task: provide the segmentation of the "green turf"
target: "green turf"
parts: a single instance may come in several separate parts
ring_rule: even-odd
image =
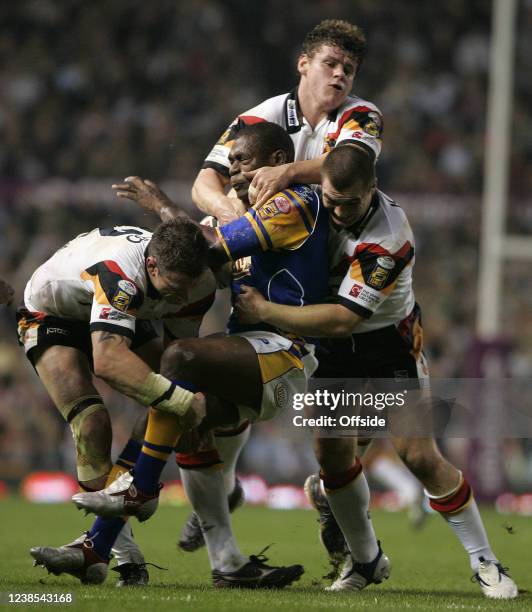
[[[57,545],[73,539],[92,522],[69,505],[33,505],[15,498],[0,502],[0,592],[74,592],[76,601],[68,609],[129,611],[174,610],[258,611],[276,609],[291,610],[367,610],[475,610],[494,609],[517,610],[532,609],[532,595],[525,592],[516,600],[509,602],[493,602],[482,597],[478,586],[468,581],[471,573],[466,557],[451,532],[439,517],[431,515],[424,530],[415,532],[410,529],[405,515],[373,512],[375,527],[393,566],[391,578],[383,585],[371,587],[360,593],[329,594],[322,591],[327,581],[320,579],[329,569],[317,541],[315,513],[310,511],[284,511],[245,507],[234,515],[235,531],[243,551],[255,555],[267,544],[274,544],[267,553],[273,563],[303,563],[307,572],[295,586],[282,591],[238,591],[214,590],[210,585],[210,575],[205,552],[190,554],[177,551],[175,544],[177,531],[187,513],[185,508],[161,507],[155,517],[143,525],[133,523],[135,534],[148,560],[167,567],[168,571],[151,570],[151,585],[145,588],[115,589],[113,571],[104,586],[81,587],[76,579],[68,576],[48,576],[42,568],[33,568],[28,550],[32,545]],[[522,517],[502,517],[486,510],[484,515],[493,545],[503,563],[511,566],[512,575],[522,590],[532,590],[532,520]],[[513,536],[504,527],[504,523],[513,525]],[[18,610],[31,608],[17,605]]]

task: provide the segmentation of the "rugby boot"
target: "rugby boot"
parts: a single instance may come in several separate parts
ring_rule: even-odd
[[[319,538],[329,557],[333,570],[330,577],[333,578],[337,576],[340,566],[346,559],[349,554],[349,550],[343,534],[333,514],[328,501],[321,487],[321,482],[319,474],[312,474],[306,480],[304,484],[304,492],[311,505],[319,512]]]
[[[196,513],[192,512],[187,519],[183,527],[177,544],[180,549],[187,552],[193,552],[204,546],[205,542],[199,519]],[[235,478],[235,487],[228,497],[228,503],[230,514],[238,508],[243,505],[245,498],[244,490],[239,479]]]
[[[359,563],[354,561],[351,555],[349,555],[343,566],[340,577],[335,580],[332,585],[326,588],[327,591],[359,591],[371,584],[379,584],[384,580],[389,578],[391,566],[389,559],[382,551],[379,541],[379,550],[375,559],[369,563]]]
[[[109,518],[125,516],[134,516],[141,522],[150,518],[155,512],[158,506],[159,490],[153,495],[148,495],[137,489],[133,481],[133,472],[131,471],[123,474],[104,489],[96,492],[78,493],[73,496],[72,500],[78,508],[85,510],[86,514],[92,513],[105,518]]]
[[[222,588],[267,589],[278,589],[283,588],[298,580],[304,572],[303,566],[298,564],[289,566],[270,566],[265,563],[269,560],[263,555],[263,551],[257,555],[253,555],[249,557],[249,561],[236,571],[223,572],[217,569],[212,571],[213,583],[215,587]]]
[[[477,580],[483,593],[487,598],[500,599],[512,599],[518,596],[518,587],[508,574],[508,568],[504,568],[500,564],[493,561],[486,560],[481,557],[478,573],[473,576],[473,580]]]
[[[105,560],[94,551],[92,540],[91,540],[86,532],[72,543],[58,547],[32,547],[29,552],[34,559],[34,566],[44,566],[50,573],[57,575],[67,573],[79,579],[82,584],[100,584],[104,582],[107,576],[109,559]]]

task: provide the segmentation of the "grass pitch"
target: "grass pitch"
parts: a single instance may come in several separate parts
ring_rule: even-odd
[[[317,540],[316,514],[312,511],[285,511],[245,507],[234,513],[234,527],[239,542],[245,554],[257,554],[267,544],[274,543],[267,554],[273,564],[302,563],[307,571],[298,583],[282,591],[252,591],[214,590],[210,584],[210,574],[205,550],[193,554],[177,551],[175,541],[188,509],[162,506],[154,518],[141,525],[133,523],[135,535],[148,560],[168,568],[166,572],[150,568],[151,584],[146,588],[115,589],[115,573],[111,571],[105,586],[83,587],[73,577],[48,575],[42,568],[33,568],[29,548],[36,545],[58,545],[70,541],[91,525],[91,517],[85,518],[70,505],[34,505],[14,497],[0,502],[0,592],[74,593],[74,603],[68,605],[54,604],[54,607],[101,612],[107,610],[147,611],[160,610],[236,612],[284,609],[288,612],[303,610],[399,610],[532,610],[532,594],[524,591],[516,601],[496,602],[483,597],[478,586],[468,580],[471,574],[467,558],[451,531],[438,516],[430,516],[424,529],[416,532],[411,529],[404,513],[373,512],[375,528],[392,563],[391,578],[382,585],[372,586],[360,593],[329,594],[322,590],[329,583],[321,577],[330,570]],[[502,517],[486,509],[483,514],[493,546],[502,562],[510,566],[512,575],[522,591],[532,590],[532,521],[525,517]],[[17,604],[18,609],[41,609],[45,604],[29,605]],[[513,527],[510,534],[504,525]]]

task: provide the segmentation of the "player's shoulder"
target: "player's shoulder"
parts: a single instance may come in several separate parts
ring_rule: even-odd
[[[238,118],[248,124],[253,122],[266,121],[281,124],[283,119],[286,100],[289,95],[287,92],[267,99],[250,109],[244,112],[239,114]]]
[[[407,241],[413,243],[413,233],[405,212],[397,202],[383,192],[377,191],[378,203],[378,207],[377,212],[374,218],[374,222],[368,225],[368,232],[372,234],[374,239],[379,241],[390,249]]]
[[[345,113],[353,110],[357,110],[361,112],[376,112],[380,115],[383,115],[377,105],[370,101],[359,97],[355,95],[350,95],[352,96],[348,96],[343,105],[339,107],[337,114],[338,119]]]
[[[285,189],[279,192],[273,196],[272,200],[277,206],[279,208],[288,210],[290,208],[297,208],[303,205],[307,208],[316,212],[319,205],[319,196],[317,192],[312,186],[307,184],[296,183],[290,185]]]

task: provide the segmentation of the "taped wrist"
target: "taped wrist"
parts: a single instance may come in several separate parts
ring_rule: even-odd
[[[142,389],[140,401],[146,405],[162,411],[181,416],[187,412],[192,402],[194,395],[193,393],[179,386],[165,377],[154,372],[150,372],[146,379]]]

